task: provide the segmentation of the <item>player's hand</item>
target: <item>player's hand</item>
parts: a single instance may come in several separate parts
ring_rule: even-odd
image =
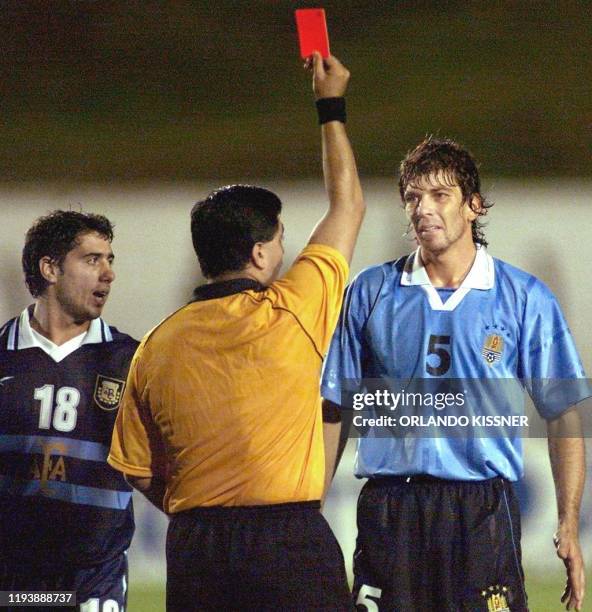
[[[561,598],[561,602],[566,604],[566,610],[571,610],[573,605],[574,610],[578,611],[582,609],[583,602],[585,591],[585,576],[584,563],[578,536],[573,530],[569,530],[560,526],[553,538],[558,557],[562,559],[566,568],[567,575],[566,586]]]
[[[345,93],[350,76],[349,72],[341,63],[338,59],[333,56],[323,59],[319,52],[315,52],[305,63],[305,68],[313,72],[313,89],[316,99],[332,97],[342,97]]]

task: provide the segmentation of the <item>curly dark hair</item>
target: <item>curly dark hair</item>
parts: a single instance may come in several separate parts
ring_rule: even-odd
[[[35,298],[41,296],[48,287],[48,283],[41,273],[39,267],[39,261],[44,257],[48,257],[62,269],[63,262],[67,254],[77,246],[81,237],[91,232],[95,232],[110,242],[113,240],[113,224],[104,216],[95,214],[73,211],[55,210],[47,215],[38,218],[26,233],[25,244],[22,253],[22,264],[26,284],[31,294]]]
[[[411,151],[407,155],[400,164],[399,193],[404,202],[404,193],[408,185],[420,178],[435,173],[442,172],[455,180],[461,190],[464,202],[468,203],[472,207],[471,202],[474,195],[478,196],[481,203],[480,209],[476,211],[479,217],[485,216],[493,204],[482,195],[480,179],[476,162],[468,150],[453,140],[445,138],[441,139],[429,135]],[[488,243],[483,230],[485,223],[477,218],[472,223],[472,234],[473,242],[487,247]]]
[[[253,247],[258,242],[267,242],[272,240],[279,227],[278,217],[281,212],[282,204],[278,196],[266,189],[250,185],[230,185],[218,189],[209,194],[206,199],[198,202],[193,206],[191,213],[191,230],[193,245],[205,278],[214,278],[224,273],[243,270],[249,261]]]

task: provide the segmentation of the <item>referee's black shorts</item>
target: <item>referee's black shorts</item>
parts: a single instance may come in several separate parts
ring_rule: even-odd
[[[353,609],[349,592],[342,553],[335,537],[320,511],[318,501],[263,506],[198,508],[172,515],[167,534],[167,612],[218,611],[284,611],[303,612],[317,610],[344,611]]]
[[[498,478],[475,482],[442,480],[424,476],[370,479],[362,489],[358,504],[358,535],[354,561],[354,600],[357,610],[408,612],[435,610],[446,612],[504,611],[523,612],[528,609],[521,563],[519,507],[510,482]]]

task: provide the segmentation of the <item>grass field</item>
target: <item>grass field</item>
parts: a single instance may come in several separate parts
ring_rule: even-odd
[[[559,599],[563,589],[561,578],[554,577],[547,580],[540,577],[528,579],[527,586],[529,596],[530,612],[558,612],[565,608],[560,603]],[[165,600],[164,587],[160,585],[136,585],[132,584],[130,588],[127,612],[163,612],[165,608]],[[584,611],[592,612],[592,593],[589,592]]]

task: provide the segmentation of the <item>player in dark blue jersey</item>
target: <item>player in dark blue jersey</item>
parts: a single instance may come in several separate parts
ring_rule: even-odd
[[[106,464],[114,422],[125,385],[127,371],[138,342],[105,323],[100,317],[114,279],[111,222],[103,216],[73,211],[56,211],[37,220],[27,233],[22,259],[26,282],[35,302],[0,330],[0,591],[75,591],[81,612],[122,612],[127,598],[127,554],[134,528],[131,490],[121,474]]]
[[[468,152],[452,141],[427,138],[401,164],[400,193],[419,247],[410,256],[362,271],[348,288],[340,321],[325,366],[322,387],[324,397],[329,464],[335,458],[339,425],[332,425],[347,404],[345,392],[359,384],[360,390],[384,381],[396,410],[385,410],[399,431],[382,429],[378,422],[359,440],[355,475],[368,480],[361,493],[358,508],[358,537],[354,563],[354,600],[359,610],[527,610],[521,561],[519,511],[511,483],[523,475],[521,435],[497,429],[488,435],[482,426],[485,417],[513,417],[516,397],[511,387],[523,385],[532,397],[539,414],[548,421],[550,452],[558,499],[557,552],[567,566],[567,588],[562,600],[580,610],[584,593],[583,561],[578,536],[579,511],[584,479],[584,447],[573,405],[591,395],[575,345],[555,297],[540,280],[488,255],[480,218],[490,206],[482,196],[476,164]],[[454,433],[400,435],[412,415],[421,421],[450,414],[479,425],[469,434],[457,428]],[[447,386],[462,382],[443,404]],[[478,399],[469,406],[466,389]],[[372,411],[376,412],[377,396],[371,394]],[[425,405],[408,407],[419,398]],[[442,403],[436,409],[437,391]],[[570,435],[557,437],[559,430]]]

